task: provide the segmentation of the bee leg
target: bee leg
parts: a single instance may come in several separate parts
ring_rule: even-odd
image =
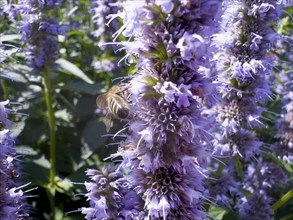
[[[106,127],[106,130],[108,133],[113,124],[112,119],[112,114],[108,113],[107,113],[103,121]]]

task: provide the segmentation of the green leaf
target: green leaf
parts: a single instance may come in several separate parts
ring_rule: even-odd
[[[234,156],[232,158],[232,162],[234,166],[235,169],[241,178],[243,177],[243,167],[241,162],[239,158],[240,157]]]
[[[212,206],[211,206],[208,213],[209,213],[209,216],[213,218],[212,219],[218,220],[222,220],[224,216],[227,212],[228,211],[220,207]]]
[[[61,193],[65,193],[66,194],[71,195],[71,193],[73,189],[74,186],[73,186],[72,182],[68,179],[64,178],[66,179],[64,179],[61,181],[57,181],[56,184],[57,185],[56,190]]]
[[[94,84],[94,82],[80,69],[75,65],[67,60],[61,58],[56,61],[56,62],[64,71],[77,77],[81,79],[90,84]]]
[[[288,163],[284,163],[286,162],[283,163],[284,167],[288,172],[293,173],[293,169],[292,164]]]
[[[4,42],[2,41],[8,41],[19,40],[20,39],[20,35],[16,34],[8,34],[6,35],[0,36],[0,41]]]
[[[20,122],[12,124],[12,126],[10,128],[11,134],[13,137],[17,137],[23,130],[25,126],[25,122],[24,121],[20,121]]]
[[[146,79],[146,83],[145,84],[150,87],[152,87],[156,85],[159,80],[156,79],[150,76],[147,76]]]
[[[81,158],[86,159],[92,155],[94,151],[96,151],[100,146],[104,144],[106,138],[100,137],[105,134],[105,124],[95,119],[90,121],[86,124],[86,125],[83,131],[82,138],[82,143],[83,145],[81,150],[82,152]]]
[[[101,83],[98,85],[97,84],[89,85],[89,84],[82,81],[74,82],[76,81],[71,81],[62,86],[61,88],[66,90],[78,91],[92,95],[96,95],[102,92],[97,88],[104,88],[104,85],[100,85]]]
[[[89,178],[85,175],[85,171],[90,168],[88,164],[86,164],[74,172],[69,176],[66,177],[70,180],[69,181],[77,183],[84,183],[85,181],[89,181]],[[73,186],[75,187],[74,188],[75,192],[85,192],[85,186],[82,184],[77,184]],[[96,165],[95,167],[92,167],[96,169],[97,169]]]
[[[32,71],[33,70],[29,67],[28,66],[17,63],[13,63],[13,68],[8,68],[3,70],[3,73],[13,80],[17,81],[18,82],[27,83],[28,81],[26,74],[30,74]],[[35,79],[35,76],[34,77]]]
[[[6,71],[3,73],[11,79],[15,81],[25,83],[29,81],[23,76],[24,75],[20,72],[18,72],[11,70],[13,71]]]
[[[83,96],[77,100],[77,104],[76,102],[75,107],[73,114],[74,117],[84,117],[87,115],[91,115],[93,117],[96,106],[96,100],[95,102],[96,97],[91,96],[87,95],[85,95]]]
[[[282,9],[283,10],[285,11],[291,15],[293,14],[293,6],[289,6]]]
[[[63,110],[59,110],[55,112],[55,118],[58,120],[59,119],[63,120],[69,124],[70,124],[72,120],[72,115],[65,109],[61,109]]]
[[[70,10],[66,16],[69,17],[71,17],[78,9],[78,7],[76,6],[74,7]]]
[[[271,208],[275,211],[282,206],[293,197],[293,189],[291,189],[276,202],[273,204]]]
[[[236,216],[238,215],[234,212],[231,211],[227,213],[223,218],[223,220],[234,220],[239,219],[239,216]]]
[[[32,182],[33,185],[38,185],[43,186],[45,187],[48,182],[49,168],[50,165],[48,161],[42,156],[34,155],[36,156],[27,156],[25,157],[25,161],[22,163],[23,169],[26,172],[23,179],[24,182]]]

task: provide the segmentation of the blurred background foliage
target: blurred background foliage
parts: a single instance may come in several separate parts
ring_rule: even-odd
[[[83,197],[85,189],[82,183],[88,181],[84,171],[92,167],[97,168],[104,164],[104,159],[117,150],[115,142],[119,142],[119,136],[114,140],[107,133],[103,121],[103,114],[96,112],[95,100],[98,95],[108,90],[112,84],[112,80],[135,72],[134,66],[123,63],[117,64],[125,54],[112,45],[99,47],[100,38],[95,37],[93,33],[97,28],[93,21],[93,7],[92,2],[85,0],[64,1],[55,12],[53,17],[62,24],[70,27],[65,36],[58,37],[59,44],[60,58],[57,62],[59,66],[55,72],[51,72],[53,91],[53,105],[56,121],[57,149],[57,174],[59,179],[56,197],[56,204],[58,219],[85,219],[79,212],[66,213],[88,205]],[[15,103],[12,107],[24,114],[20,115],[12,115],[11,118],[15,123],[13,134],[16,138],[17,151],[21,154],[23,182],[26,183],[30,182],[29,188],[38,187],[31,192],[28,201],[31,206],[31,219],[48,219],[50,207],[45,188],[48,183],[49,169],[49,131],[46,113],[46,107],[44,97],[42,93],[42,78],[40,74],[32,70],[26,63],[23,48],[25,44],[20,41],[17,27],[1,11],[0,35],[1,47],[5,47],[6,51],[9,55],[1,59],[1,72],[11,77],[12,79],[1,77],[0,101],[8,99]],[[289,18],[293,8],[288,6],[287,14],[283,14],[281,22],[279,32],[287,36],[292,37],[293,26]],[[218,219],[236,219],[231,211],[212,209],[210,214]],[[114,68],[110,71],[97,70],[94,66],[94,61],[107,60],[114,64]],[[263,129],[258,131],[259,137],[263,140],[273,142],[271,129]],[[269,110],[280,113],[281,107],[279,99],[268,104]],[[110,133],[114,134],[123,127],[123,123],[116,119]],[[103,42],[112,42],[112,36],[104,35]],[[275,50],[276,55],[286,61],[286,57]],[[117,19],[117,30],[122,23]],[[291,209],[286,209],[282,212],[287,213]],[[292,205],[292,200],[286,206]],[[273,120],[277,119],[270,114]],[[281,65],[276,69],[282,69]],[[116,41],[124,40],[121,38]]]

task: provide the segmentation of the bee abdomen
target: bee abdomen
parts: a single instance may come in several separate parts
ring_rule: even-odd
[[[124,99],[118,95],[114,95],[109,101],[109,108],[113,115],[121,119],[125,119],[128,118],[129,114],[129,110],[128,105]]]

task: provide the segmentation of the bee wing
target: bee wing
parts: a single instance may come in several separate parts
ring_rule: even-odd
[[[96,104],[99,109],[106,109],[107,107],[107,94],[103,94],[99,95],[96,99]]]
[[[103,120],[104,123],[106,127],[106,130],[108,133],[113,124],[112,121],[112,115],[109,113],[108,113]]]

